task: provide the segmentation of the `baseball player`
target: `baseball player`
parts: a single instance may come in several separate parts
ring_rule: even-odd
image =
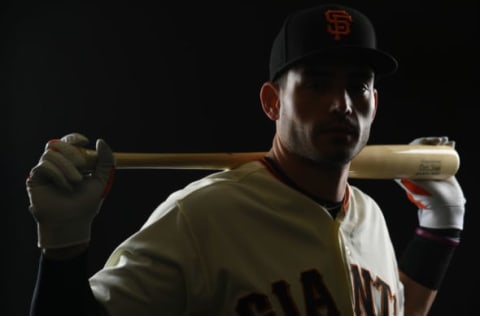
[[[348,184],[348,174],[351,161],[367,144],[377,108],[378,93],[375,87],[376,78],[393,74],[398,67],[395,58],[377,48],[374,28],[366,16],[353,8],[332,4],[296,11],[288,17],[273,42],[270,61],[270,78],[260,88],[260,101],[265,113],[275,124],[276,132],[266,156],[229,171],[216,172],[198,180],[173,193],[155,209],[143,226],[115,248],[104,267],[92,276],[86,274],[91,226],[111,185],[116,164],[111,149],[103,139],[96,140],[98,159],[95,170],[88,175],[81,172],[86,160],[75,147],[87,145],[89,139],[76,132],[48,142],[39,162],[31,171],[26,183],[32,213],[38,225],[38,245],[42,250],[37,282],[32,302],[31,315],[387,315],[425,315],[430,309],[456,247],[460,241],[466,201],[457,179],[412,181],[395,179],[418,209],[418,226],[410,243],[398,261],[383,214],[378,204],[358,187]],[[454,144],[446,137],[421,137],[411,143]]]

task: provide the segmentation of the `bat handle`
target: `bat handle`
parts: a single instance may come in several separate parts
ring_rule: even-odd
[[[207,153],[126,153],[116,152],[113,153],[117,169],[189,169],[212,170],[223,170],[236,168],[242,164],[247,162],[260,159],[266,155],[266,152]],[[85,159],[86,163],[84,172],[88,173],[95,169],[97,159],[97,155],[96,151],[83,148],[79,148]]]

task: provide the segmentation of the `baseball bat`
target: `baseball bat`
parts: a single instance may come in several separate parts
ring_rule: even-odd
[[[458,153],[452,145],[408,145],[367,145],[351,162],[349,173],[349,178],[368,179],[393,179],[398,178],[421,179],[444,179],[456,174],[460,165],[460,159]],[[233,169],[247,162],[259,159],[265,156],[266,152],[206,153],[129,153],[115,152],[114,156],[116,163],[116,169],[199,169],[222,170]],[[93,170],[96,162],[96,151],[79,147],[87,160],[87,170]]]

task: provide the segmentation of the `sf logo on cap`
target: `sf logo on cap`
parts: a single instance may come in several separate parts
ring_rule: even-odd
[[[329,23],[327,26],[327,32],[333,35],[335,40],[340,40],[342,36],[348,35],[350,32],[350,27],[352,18],[348,12],[344,10],[336,10],[330,9],[325,12],[325,18]]]

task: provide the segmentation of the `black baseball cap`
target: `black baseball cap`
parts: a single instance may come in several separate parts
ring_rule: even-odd
[[[386,52],[377,49],[377,40],[374,26],[367,16],[355,9],[340,4],[326,4],[294,12],[286,18],[272,45],[269,68],[270,74],[270,80],[273,80],[299,62],[311,57],[324,56],[342,56],[370,64],[377,76],[383,76],[395,73],[398,67],[398,62],[393,56]]]

